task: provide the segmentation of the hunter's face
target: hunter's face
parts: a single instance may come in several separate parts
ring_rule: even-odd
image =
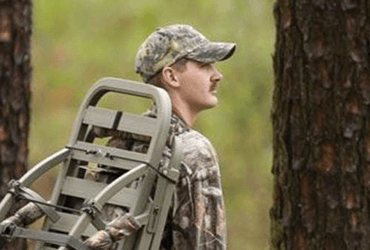
[[[184,72],[178,72],[178,77],[180,84],[180,88],[179,90],[183,99],[191,109],[198,112],[207,109],[211,108],[217,105],[218,101],[216,96],[217,90],[217,83],[222,79],[222,75],[215,67],[211,62],[206,64],[190,60],[186,63]]]

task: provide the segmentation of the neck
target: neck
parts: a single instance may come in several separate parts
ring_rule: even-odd
[[[172,111],[180,118],[182,119],[185,124],[189,127],[191,127],[194,122],[196,118],[196,113],[195,115],[188,112],[184,112],[183,110],[173,107]]]
[[[171,98],[172,110],[177,116],[183,120],[188,127],[191,127],[195,120],[197,115],[198,115],[199,111],[193,109],[187,105],[186,104],[186,103],[180,101],[175,98]]]

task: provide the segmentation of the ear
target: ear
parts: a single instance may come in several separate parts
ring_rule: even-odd
[[[162,73],[162,78],[165,85],[171,88],[175,88],[179,87],[180,84],[179,83],[178,78],[176,74],[176,72],[173,68],[166,66],[168,67],[163,68]]]

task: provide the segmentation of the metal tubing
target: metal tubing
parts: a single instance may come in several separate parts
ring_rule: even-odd
[[[142,164],[137,167],[124,174],[107,186],[94,198],[93,202],[99,207],[103,205],[111,198],[120,190],[122,189],[130,183],[146,173],[148,170],[146,164]],[[87,213],[83,213],[78,220],[70,232],[69,235],[77,238],[78,237],[83,234],[83,233],[91,220],[91,218]]]
[[[44,160],[37,164],[22,177],[18,181],[24,185],[24,186],[29,187],[33,182],[50,169],[64,160],[68,157],[71,151],[70,149],[65,148],[50,156]]]
[[[37,164],[22,177],[19,180],[20,183],[25,186],[28,187],[43,174],[53,167],[61,162],[68,157],[70,153],[70,149],[62,149],[44,160]],[[2,200],[0,204],[0,221],[4,220],[6,216],[14,201],[14,197],[8,192]]]

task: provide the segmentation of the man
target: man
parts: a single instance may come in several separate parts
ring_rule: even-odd
[[[169,245],[162,244],[163,248],[180,250],[226,249],[226,233],[225,216],[219,170],[216,154],[211,144],[204,136],[190,128],[199,112],[216,106],[218,101],[216,96],[217,85],[223,76],[216,70],[213,63],[227,59],[234,53],[236,45],[231,43],[212,43],[192,27],[187,25],[172,25],[167,27],[157,29],[140,47],[136,57],[135,69],[142,77],[145,82],[164,88],[170,96],[173,113],[172,119],[185,131],[178,135],[184,145],[184,163],[181,169],[182,173],[176,190],[175,203],[171,225],[172,232],[167,232],[167,237],[171,238]]]
[[[166,89],[171,99],[173,113],[171,122],[184,147],[184,159],[181,168],[181,173],[175,194],[173,207],[167,222],[160,249],[171,250],[219,250],[226,249],[226,234],[225,215],[218,164],[216,154],[211,144],[204,136],[190,128],[199,112],[216,106],[218,101],[216,96],[217,86],[222,76],[216,69],[213,63],[227,59],[234,53],[236,45],[231,43],[212,43],[190,25],[173,25],[155,30],[140,47],[136,57],[135,69],[141,76],[145,82]],[[105,231],[101,231],[87,241],[90,246],[96,248],[109,248],[111,239],[117,240],[122,238],[136,228],[121,217],[110,223]],[[121,138],[113,138],[111,144],[120,145]],[[119,236],[117,232],[124,227],[124,233]]]
[[[140,47],[136,57],[135,68],[145,82],[165,89],[170,96],[173,112],[171,122],[172,131],[181,141],[183,145],[183,160],[180,171],[180,177],[173,200],[173,206],[169,215],[161,244],[161,250],[226,250],[226,232],[225,215],[217,156],[211,144],[204,136],[190,128],[199,112],[216,106],[218,101],[216,95],[217,86],[222,76],[216,69],[213,63],[227,59],[234,53],[236,45],[231,43],[215,43],[211,42],[189,25],[173,25],[155,30]],[[103,209],[103,217],[108,220],[114,219],[107,225],[105,230],[100,231],[86,241],[89,246],[96,249],[110,249],[114,242],[123,238],[138,228],[123,211],[116,207],[110,208]],[[114,133],[97,128],[94,132],[96,137],[112,136],[109,145],[115,147],[144,152],[147,148],[144,139],[128,133]],[[6,221],[18,224],[28,224],[42,216],[43,212],[31,203]],[[162,164],[167,161],[168,154],[163,153]],[[98,178],[89,176],[85,178]]]

